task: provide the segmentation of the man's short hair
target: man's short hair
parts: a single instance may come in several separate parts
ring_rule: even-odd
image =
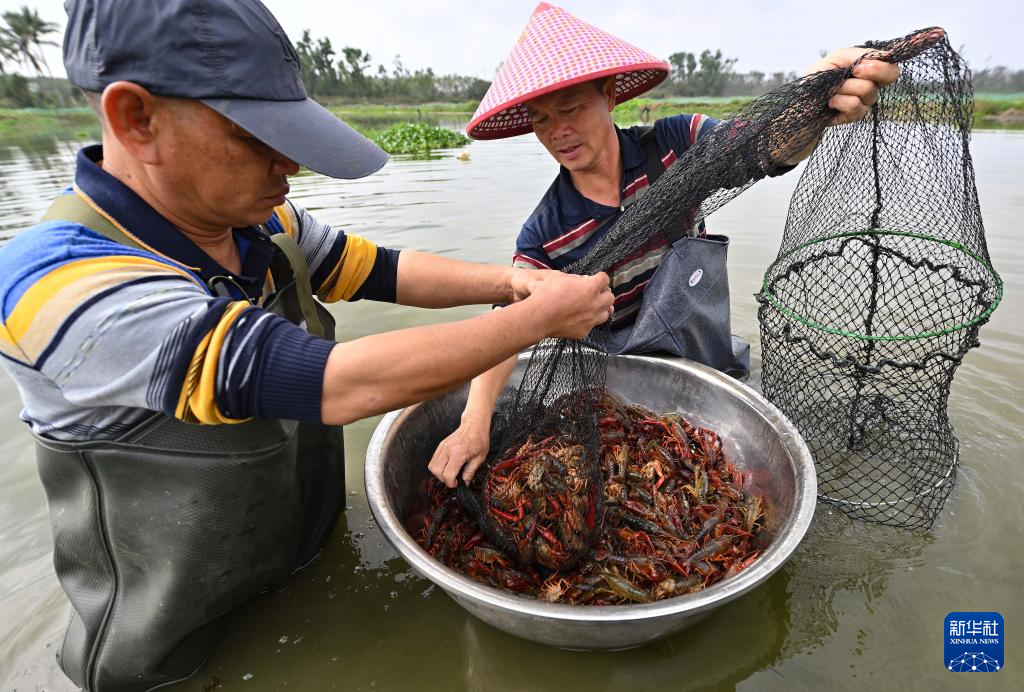
[[[102,108],[102,94],[99,92],[84,90],[83,91],[88,104],[99,120],[102,125],[105,121],[105,117]]]

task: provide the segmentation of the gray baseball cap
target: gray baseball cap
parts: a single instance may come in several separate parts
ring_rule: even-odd
[[[387,160],[388,154],[308,97],[300,78],[298,57],[286,34],[269,10],[256,0],[67,0],[68,23],[63,44],[64,61],[69,81],[88,91],[100,92],[111,83],[123,80],[138,84],[156,95],[200,100],[281,153],[315,171],[336,178],[356,179],[377,171]]]

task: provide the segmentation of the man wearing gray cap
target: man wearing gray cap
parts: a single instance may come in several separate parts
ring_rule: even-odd
[[[613,311],[607,276],[577,277],[473,264],[407,251],[389,250],[319,222],[287,197],[287,179],[302,165],[331,177],[356,178],[373,173],[387,161],[381,150],[305,96],[292,45],[272,15],[257,0],[69,0],[64,55],[69,80],[85,90],[102,123],[103,144],[79,151],[74,185],[56,199],[42,221],[0,249],[0,353],[24,400],[23,416],[37,439],[38,464],[51,512],[55,569],[74,610],[57,659],[73,682],[89,690],[143,690],[189,676],[204,662],[223,615],[315,556],[335,522],[344,498],[341,424],[438,395],[547,336],[580,338]],[[509,301],[509,308],[455,323],[411,329],[335,344],[331,317],[311,296],[324,301],[370,299],[427,307]]]

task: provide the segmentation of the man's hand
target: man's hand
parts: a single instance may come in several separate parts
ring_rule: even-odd
[[[610,288],[608,275],[603,273],[587,276],[579,276],[552,271],[542,280],[535,283],[527,302],[548,328],[547,337],[582,339],[595,327],[609,320],[614,310],[614,297]]]
[[[590,276],[578,276],[555,271],[518,270],[520,281],[517,302],[543,324],[545,336],[579,339],[584,337],[596,326],[608,320],[614,309],[614,297],[610,288],[608,275],[603,273]],[[428,465],[429,471],[449,487],[455,487],[459,472],[468,483],[485,460],[489,446],[490,425],[494,404],[515,365],[514,357],[474,379],[470,389],[469,399],[459,427],[438,445]]]
[[[563,273],[554,270],[536,269],[525,269],[512,266],[509,270],[509,298],[506,302],[513,303],[525,299],[532,294],[536,287],[550,275]]]
[[[878,88],[894,83],[899,76],[899,69],[897,65],[879,60],[870,59],[863,61],[854,67],[852,77],[844,81],[837,92],[828,103],[837,113],[831,124],[841,124],[854,122],[863,118],[877,101],[879,96]],[[832,53],[817,62],[808,70],[808,74],[839,68],[847,68],[862,56],[873,51],[866,48],[843,48]]]
[[[873,59],[861,61],[853,70],[853,76],[845,80],[827,104],[837,112],[829,124],[836,125],[855,122],[865,117],[879,97],[879,87],[891,84],[899,77],[899,67],[895,64]],[[878,52],[865,48],[843,48],[832,53],[812,65],[807,75],[829,70],[847,68],[862,56],[870,52]],[[819,141],[820,135],[806,144],[802,150],[787,157],[788,140],[772,144],[773,157],[784,165],[795,165],[812,154]]]
[[[322,421],[331,425],[343,425],[358,419],[432,398],[505,362],[514,363],[512,356],[547,337],[582,339],[596,325],[604,323],[611,316],[614,301],[607,275],[579,276],[555,272],[539,283],[528,298],[508,307],[454,323],[429,325],[369,336],[336,344],[328,357],[321,400]],[[507,268],[472,265],[478,273],[475,292],[489,302],[502,298],[507,287]],[[451,260],[447,265],[455,269],[466,264]],[[496,390],[505,384],[503,379],[496,378]],[[432,276],[430,271],[422,271],[421,276]]]
[[[464,417],[459,427],[438,445],[428,466],[429,471],[436,477],[444,482],[447,487],[455,488],[460,470],[465,466],[463,476],[467,483],[471,480],[476,471],[485,461],[489,446],[489,417],[486,421],[468,420]]]

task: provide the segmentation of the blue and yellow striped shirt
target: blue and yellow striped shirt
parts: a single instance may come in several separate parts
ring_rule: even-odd
[[[317,338],[260,307],[274,289],[269,269],[275,248],[263,232],[253,227],[233,230],[242,260],[242,272],[231,275],[127,187],[101,169],[102,150],[97,146],[79,151],[74,186],[65,193],[79,195],[141,245],[141,249],[124,246],[73,222],[47,221],[30,228],[0,248],[0,357],[20,389],[24,404],[22,416],[38,434],[65,440],[114,439],[156,411],[190,422],[211,424],[239,422],[254,417],[319,421],[324,365],[334,342]],[[395,302],[398,253],[323,224],[289,200],[265,225],[270,232],[293,235],[308,261],[313,289],[323,301],[371,299]]]

